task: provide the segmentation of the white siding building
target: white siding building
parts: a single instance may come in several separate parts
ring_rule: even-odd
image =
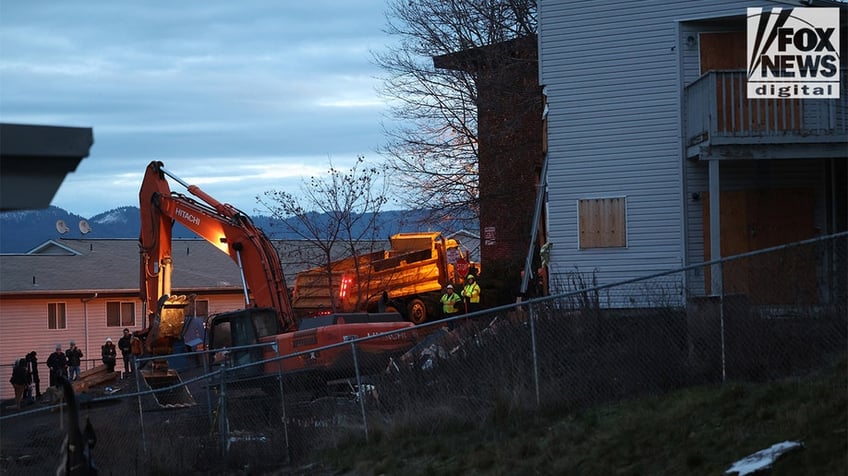
[[[751,112],[767,103],[744,101],[746,7],[807,7],[810,2],[737,1],[733,0],[628,2],[539,0],[539,76],[547,99],[547,231],[551,249],[549,271],[552,293],[569,273],[595,274],[600,285],[667,271],[714,257],[730,255],[846,229],[848,141],[846,133],[846,82],[843,75],[840,100],[768,101],[770,109]],[[708,283],[701,269],[689,273],[680,287],[692,295],[710,294],[718,283]],[[720,215],[711,219],[708,209],[710,191],[718,199]],[[725,289],[744,290],[747,283],[729,282],[725,275]],[[752,240],[752,225],[769,231]],[[768,211],[776,205],[786,210],[782,217]],[[811,2],[816,6],[836,6],[836,2]],[[848,35],[842,3],[843,38]],[[709,240],[711,226],[720,240]]]

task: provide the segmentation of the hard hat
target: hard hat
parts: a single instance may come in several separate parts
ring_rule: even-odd
[[[475,276],[472,274],[468,274],[470,275],[467,275],[466,279],[475,279]]]
[[[106,342],[112,342],[112,341],[111,337],[107,337],[106,340]]]
[[[448,284],[447,287],[447,289],[453,289],[453,288],[452,284]]]

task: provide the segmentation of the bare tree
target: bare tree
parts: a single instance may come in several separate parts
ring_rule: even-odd
[[[367,164],[361,155],[347,172],[334,167],[331,160],[327,175],[305,179],[299,194],[276,190],[267,191],[256,200],[288,231],[304,239],[320,252],[321,258],[315,265],[326,267],[328,289],[332,289],[333,270],[331,264],[338,255],[346,255],[358,260],[359,255],[371,250],[372,245],[380,235],[379,218],[382,207],[388,202],[386,185],[383,169]],[[336,295],[330,291],[332,312],[337,312]],[[357,275],[357,283],[361,281]]]
[[[480,64],[466,68],[441,69],[434,66],[434,58],[462,53],[534,34],[536,29],[536,0],[389,0],[386,32],[400,40],[382,53],[375,53],[375,61],[387,73],[380,93],[393,104],[389,114],[399,125],[386,129],[387,143],[380,150],[388,159],[388,167],[397,172],[395,184],[403,189],[407,207],[434,209],[430,219],[436,222],[448,219],[478,218],[478,191],[477,106],[476,72],[481,70]],[[467,55],[458,61],[491,62],[495,64],[506,60],[494,50],[488,50],[486,55]]]

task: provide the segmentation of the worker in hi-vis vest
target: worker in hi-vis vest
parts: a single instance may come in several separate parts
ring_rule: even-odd
[[[452,284],[448,284],[445,292],[441,297],[442,309],[444,318],[455,316],[460,310],[455,306],[463,299],[459,294],[455,293]]]
[[[469,274],[466,278],[464,287],[461,293],[466,305],[466,312],[474,312],[480,309],[480,288],[476,281],[474,274]]]

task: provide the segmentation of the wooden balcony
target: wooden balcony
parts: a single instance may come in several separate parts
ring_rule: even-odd
[[[712,71],[703,75],[684,89],[684,131],[688,157],[706,159],[759,158],[813,158],[842,157],[848,154],[848,99],[846,93],[847,75],[842,71],[840,99],[747,99],[746,94],[746,74],[744,70]]]

